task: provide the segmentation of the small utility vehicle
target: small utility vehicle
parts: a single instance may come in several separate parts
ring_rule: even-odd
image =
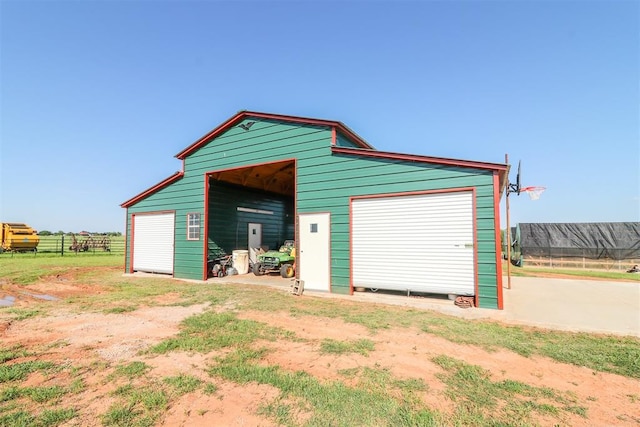
[[[285,240],[284,244],[283,244],[278,251],[274,250],[258,255],[256,262],[253,265],[252,270],[255,275],[260,276],[266,273],[277,272],[284,278],[292,278],[295,274],[295,244],[294,240]]]

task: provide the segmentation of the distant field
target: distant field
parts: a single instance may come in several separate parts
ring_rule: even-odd
[[[521,267],[512,266],[510,270],[511,276],[545,277],[562,276],[580,278],[584,278],[613,280],[634,281],[640,282],[640,274],[636,273],[627,273],[623,271],[610,271],[594,269],[570,268],[550,268],[529,266]],[[503,265],[503,274],[507,274],[506,261]]]
[[[84,237],[76,236],[76,240],[79,246],[87,247],[87,251],[81,250],[75,251],[71,249],[73,244],[73,240],[71,236],[64,236],[55,235],[51,236],[39,236],[40,240],[37,249],[38,255],[50,254],[51,255],[96,255],[100,254],[123,255],[125,251],[125,236],[108,237],[106,241],[104,236],[94,236],[90,239]],[[33,256],[33,253],[15,254],[11,254],[7,253],[3,256],[14,256],[18,255]]]

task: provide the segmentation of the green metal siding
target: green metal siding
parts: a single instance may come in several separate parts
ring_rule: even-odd
[[[138,213],[169,211],[175,211],[174,260],[174,276],[183,278],[196,279],[201,279],[203,262],[202,252],[203,248],[203,228],[201,228],[201,240],[187,240],[186,222],[188,213],[200,213],[204,224],[204,202],[202,189],[199,195],[190,189],[189,182],[186,177],[158,191],[128,208],[127,235],[131,237],[131,215]],[[130,239],[127,239],[127,253],[130,254]],[[130,260],[127,256],[126,265],[126,272],[130,267]],[[199,187],[203,188],[203,182],[201,178]],[[191,187],[195,180],[191,178]]]
[[[358,148],[359,146],[350,139],[340,132],[336,132],[336,146],[343,147]]]
[[[257,119],[253,118],[244,122],[251,121],[255,122],[248,132],[236,125],[184,159],[184,177],[133,205],[128,208],[127,232],[130,237],[131,213],[166,210],[176,210],[174,277],[193,279],[203,279],[204,241],[186,241],[186,213],[199,212],[204,214],[204,198],[205,174],[212,171],[235,168],[264,163],[311,156],[330,155],[331,129],[327,126],[303,125],[275,120]],[[129,271],[129,258],[127,257],[126,271]],[[292,230],[288,229],[286,233],[288,237]],[[127,242],[127,254],[131,250]]]
[[[480,307],[497,308],[497,280],[496,261],[493,172],[484,170],[414,162],[397,159],[373,158],[331,153],[332,132],[329,127],[278,121],[270,119],[252,118],[245,120],[255,122],[248,132],[235,125],[184,159],[184,178],[149,196],[128,209],[128,234],[131,213],[157,210],[176,210],[175,277],[201,279],[203,274],[203,242],[186,241],[186,214],[190,212],[204,212],[205,173],[210,172],[296,158],[297,174],[297,213],[331,212],[331,292],[349,293],[350,226],[349,198],[355,196],[436,190],[449,188],[474,187],[476,192],[477,269]],[[215,207],[210,210],[210,236],[216,240],[215,216],[219,209]],[[352,143],[338,132],[336,139],[336,145],[354,147]],[[226,226],[235,231],[239,219],[230,219]],[[227,237],[220,242],[226,247],[231,243]],[[210,200],[210,206],[216,206],[216,201]],[[241,220],[250,222],[249,217]]]
[[[369,158],[335,154],[329,157],[315,157],[311,159],[298,159],[297,188],[298,213],[321,211],[331,212],[331,271],[332,292],[345,294],[349,292],[350,277],[349,262],[350,256],[349,231],[349,198],[353,196],[415,192],[451,188],[476,187],[476,230],[477,236],[479,301],[482,308],[497,308],[495,239],[493,173],[476,169],[436,165],[391,159]]]

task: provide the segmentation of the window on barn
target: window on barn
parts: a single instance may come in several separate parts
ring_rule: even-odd
[[[200,240],[200,217],[201,219],[200,213],[188,213],[187,216],[187,240]]]

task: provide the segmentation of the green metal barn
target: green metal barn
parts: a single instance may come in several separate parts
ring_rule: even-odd
[[[278,248],[284,240],[295,239],[297,250],[297,277],[305,282],[305,289],[350,294],[358,287],[422,293],[474,295],[478,307],[502,309],[499,202],[504,187],[508,165],[378,151],[341,122],[248,111],[241,111],[176,155],[182,162],[182,170],[122,204],[127,216],[126,273],[141,271],[169,274],[177,278],[207,280],[207,260],[218,253],[260,247]]]

